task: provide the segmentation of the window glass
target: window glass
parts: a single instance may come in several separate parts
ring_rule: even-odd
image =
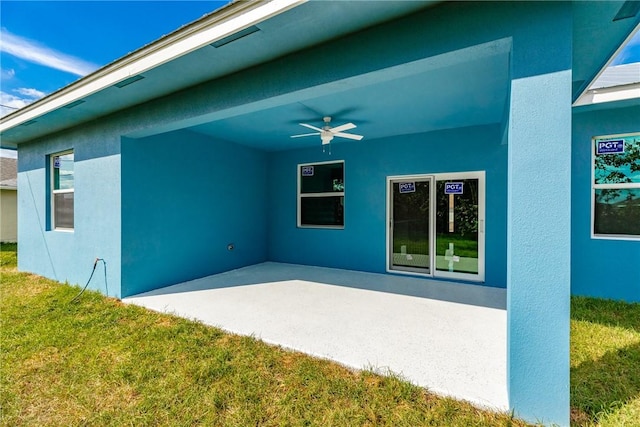
[[[74,153],[68,153],[63,155],[53,156],[53,180],[54,190],[74,189]]]
[[[623,236],[640,236],[640,134],[597,137],[593,138],[593,168],[594,173],[593,186],[593,235],[617,237]]]
[[[298,199],[298,226],[311,227],[343,228],[344,224],[344,192],[345,188],[344,177],[344,161],[337,162],[299,165],[298,170],[299,190]]]
[[[344,197],[340,196],[333,196],[329,197],[305,197],[301,199],[301,225],[325,225],[327,226],[336,225],[340,226],[344,224]]]
[[[307,165],[300,167],[301,181],[301,192],[304,194],[315,193],[344,192],[344,182],[343,163],[333,163],[331,164]]]
[[[633,136],[594,138],[594,144],[595,155],[594,174],[595,184],[626,183],[640,183],[640,135]]]
[[[436,270],[445,271],[478,274],[479,270],[479,242],[478,238],[479,214],[479,179],[457,179],[457,180],[436,181]]]
[[[599,189],[595,190],[595,206],[594,231],[596,234],[619,235],[640,235],[640,188],[634,189]]]
[[[54,208],[55,228],[74,228],[74,195],[73,191],[68,193],[54,193]]]

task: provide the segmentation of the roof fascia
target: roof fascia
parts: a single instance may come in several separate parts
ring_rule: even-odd
[[[623,85],[589,90],[582,95],[573,105],[575,107],[592,104],[620,101],[640,98],[640,83],[634,83],[636,84]]]
[[[154,68],[223,38],[305,3],[308,0],[272,0],[268,1],[237,1],[221,8],[214,12],[113,62],[81,79],[51,94],[0,119],[0,133],[5,131],[107,88],[121,81]]]

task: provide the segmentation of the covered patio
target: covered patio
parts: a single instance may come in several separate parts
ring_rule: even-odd
[[[253,336],[266,342],[334,361],[356,369],[370,369],[383,373],[391,372],[439,394],[469,401],[479,406],[508,411],[507,380],[506,291],[502,289],[406,277],[300,265],[267,262],[135,295],[122,300],[127,303],[200,321],[233,333]]]

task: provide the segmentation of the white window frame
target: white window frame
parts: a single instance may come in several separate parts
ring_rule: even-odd
[[[485,231],[486,215],[486,171],[466,171],[464,172],[438,173],[387,176],[386,181],[387,204],[386,221],[386,271],[389,273],[438,278],[445,278],[485,283],[485,269],[486,235]],[[460,180],[463,179],[478,179],[478,274],[458,272],[440,271],[436,267],[436,199],[437,182],[445,180]],[[401,180],[414,181],[427,179],[431,181],[430,198],[430,237],[430,249],[431,263],[429,272],[422,272],[393,269],[391,263],[391,235],[392,201],[391,182]]]
[[[591,209],[590,234],[592,239],[615,240],[625,240],[636,241],[640,240],[640,235],[596,234],[595,231],[595,213],[596,201],[595,194],[597,189],[640,189],[640,183],[626,183],[604,184],[596,184],[595,182],[596,140],[620,138],[634,136],[640,136],[640,132],[632,132],[630,133],[616,134],[596,136],[592,137],[591,142],[591,190]]]
[[[346,184],[345,164],[345,160],[334,160],[330,161],[317,162],[298,164],[296,169],[297,177],[297,228],[332,229],[345,229],[346,215],[343,214],[343,225],[316,225],[302,224],[301,211],[302,198],[311,197],[343,197],[343,203],[346,204],[345,195],[345,191],[339,192],[309,193],[303,194],[301,190],[302,184],[301,168],[305,166],[313,166],[342,163],[343,171],[343,184]]]
[[[70,228],[64,227],[56,227],[55,210],[55,194],[75,193],[75,158],[74,150],[71,149],[49,155],[50,165],[50,195],[51,193],[50,207],[51,229],[55,231],[68,232],[74,232],[75,228],[75,211],[74,214],[74,227]],[[55,190],[54,167],[55,158],[66,155],[68,154],[74,154],[74,188],[70,189],[61,189]],[[75,209],[75,194],[74,195],[74,211]]]

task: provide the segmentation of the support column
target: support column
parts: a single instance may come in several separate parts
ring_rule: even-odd
[[[507,279],[508,369],[507,375],[510,406],[518,416],[530,421],[569,426],[569,355],[571,223],[571,70],[563,70],[513,79],[511,86],[511,109],[509,130]]]

